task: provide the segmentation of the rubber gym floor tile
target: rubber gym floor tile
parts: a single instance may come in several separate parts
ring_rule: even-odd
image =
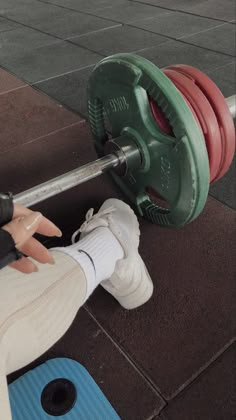
[[[67,74],[54,78],[48,80],[35,85],[37,88],[67,107],[77,112],[81,115],[86,116],[87,114],[87,85],[89,78],[94,66],[92,66],[84,69]]]
[[[196,0],[177,0],[179,1],[173,0],[137,0],[138,3],[150,4],[151,5],[161,7],[172,10],[186,10],[191,6],[195,5],[196,4]],[[201,4],[209,0],[198,0],[198,3]]]
[[[9,184],[14,193],[22,191],[56,176],[58,176],[85,163],[85,159],[83,158],[83,154],[88,148],[87,142],[84,141],[89,134],[86,122],[78,122],[67,126],[29,143],[17,146],[2,154],[2,158],[1,175],[2,179],[7,177]],[[17,168],[17,171],[20,177],[16,177],[14,168]],[[37,155],[37,159],[32,158]]]
[[[216,20],[200,17],[180,12],[173,11],[160,16],[147,19],[139,21],[134,23],[135,26],[146,30],[152,32],[167,36],[171,38],[180,38],[186,35],[195,34],[219,25],[219,22]]]
[[[165,399],[170,400],[196,378],[216,356],[224,350],[235,335],[235,320],[232,315],[236,311],[235,294],[235,212],[210,197],[203,212],[197,220],[184,228],[167,230],[141,220],[141,246],[140,250],[154,283],[154,295],[148,303],[139,309],[128,312],[124,310],[102,289],[98,289],[88,303],[89,310],[135,363],[138,368],[152,381]]]
[[[198,0],[196,3],[196,0],[141,0],[139,2],[143,3],[165,8],[165,9],[181,11],[196,15],[229,22],[235,17],[235,4],[234,0]]]
[[[15,194],[25,190],[76,168],[97,158],[96,154],[94,150],[93,141],[87,123],[83,122],[62,129],[32,142],[14,148],[2,154],[0,172],[0,188],[6,190],[6,178],[8,189]],[[85,214],[90,207],[99,206],[102,201],[115,195],[121,198],[121,193],[117,193],[111,180],[105,176],[101,176],[99,180],[94,180],[81,185],[37,205],[37,209],[45,214],[56,223],[64,230],[73,225],[73,231],[84,221]]]
[[[115,6],[111,6],[100,10],[95,11],[96,16],[100,16],[109,19],[122,23],[129,23],[134,21],[164,14],[165,14],[167,10],[139,3],[135,3],[132,1],[125,1],[122,5]]]
[[[182,393],[162,411],[163,420],[176,420],[179,418],[182,420],[189,420],[202,419],[213,420],[234,419],[236,415],[236,346],[232,345],[228,350],[205,371],[203,375],[196,380],[191,386]]]
[[[33,27],[41,22],[49,22],[54,20],[65,14],[65,9],[46,3],[38,2],[40,1],[29,0],[28,2],[16,3],[14,7],[5,8],[1,13],[8,18],[25,25]]]
[[[6,71],[4,69],[0,68],[0,94],[6,93],[6,92],[20,88],[26,85],[25,84],[23,81],[22,81],[18,79]]]
[[[96,63],[101,59],[101,56],[72,44],[63,41],[52,45],[41,47],[35,50],[29,51],[23,54],[16,54],[12,57],[3,57],[0,62],[4,67],[11,71],[19,77],[30,83],[34,83],[60,75],[69,72],[83,68]]]
[[[0,33],[0,42],[1,46],[0,53],[0,62],[3,57],[11,57],[17,54],[23,53],[29,50],[43,46],[53,44],[59,42],[57,38],[50,36],[33,29],[21,26],[19,29],[15,29],[13,30]]]
[[[110,20],[104,19],[100,17],[93,16],[82,13],[71,11],[66,12],[63,8],[64,12],[63,15],[49,21],[42,21],[39,23],[35,24],[35,28],[52,35],[54,35],[62,39],[67,39],[79,35],[85,34],[106,28],[118,26],[119,24]]]
[[[221,179],[211,186],[210,190],[210,194],[220,201],[227,205],[228,206],[235,209],[236,211],[236,193],[235,195],[236,187],[236,181],[235,177],[236,171],[236,156],[235,156],[230,168],[226,174]]]
[[[8,11],[12,9],[17,9],[15,8],[19,7],[19,0],[1,0],[0,5],[0,15],[1,15],[7,11]],[[39,2],[36,0],[21,0],[20,2],[21,6],[25,5],[29,5],[36,4]]]
[[[69,10],[59,6],[46,3],[37,2],[36,4],[24,5],[4,12],[4,15],[14,20],[44,32],[50,35],[53,35],[58,37],[64,39],[85,33],[113,26],[117,24],[106,19],[99,17],[88,15],[74,11]]]
[[[20,27],[20,25],[7,19],[0,17],[0,33],[2,32],[9,31],[18,27]]]
[[[121,4],[125,1],[123,0],[87,0],[85,3],[84,0],[49,0],[48,3],[59,5],[69,9],[84,12],[93,12],[96,10],[103,9],[103,8],[111,6],[111,2],[113,6]]]
[[[190,13],[198,15],[212,18],[230,22],[231,20],[235,18],[236,13],[236,9],[235,2],[234,0],[207,0],[209,1],[200,2],[192,1],[192,5],[186,10]]]
[[[0,119],[1,134],[0,141],[0,149],[1,153],[19,145],[30,142],[38,138],[82,120],[76,115],[68,111],[58,104],[46,96],[27,86],[20,89],[14,90],[5,94],[0,95],[0,110],[1,108]]]
[[[170,41],[169,43],[163,44],[155,48],[148,49],[143,51],[139,52],[139,54],[153,62],[160,68],[168,66],[172,64],[181,64],[179,63],[188,64],[194,66],[205,72],[211,71],[230,63],[232,63],[232,57],[219,53],[202,48],[179,41]]]
[[[210,29],[207,31],[197,34],[181,38],[183,41],[215,51],[234,56],[236,55],[236,46],[235,37],[236,33],[235,28],[236,30],[235,24],[224,24],[215,28]]]
[[[71,41],[83,47],[85,47],[102,55],[106,56],[118,53],[127,52],[132,52],[147,48],[152,46],[156,46],[169,41],[169,39],[165,37],[139,29],[124,25],[116,28],[113,28],[74,38]]]
[[[236,209],[236,197],[235,193],[236,189],[236,181],[235,177],[236,171],[236,158],[234,158],[233,162],[230,168],[223,178],[216,183],[211,185],[210,191],[211,195],[232,208]],[[230,64],[212,72],[208,72],[209,77],[213,80],[220,89],[226,98],[236,93],[236,73],[235,62]]]
[[[117,412],[122,418],[127,420],[142,419],[150,419],[162,409],[164,403],[160,396],[154,392],[150,385],[120,351],[112,341],[102,330],[85,310],[81,309],[78,314],[72,325],[63,338],[52,348],[35,362],[27,367],[13,374],[8,378],[10,382],[20,376],[27,371],[52,358],[57,357],[67,357],[76,360],[86,368],[106,396]]]
[[[8,9],[13,8],[19,7],[19,0],[1,0],[1,8],[0,10]],[[38,0],[21,0],[20,4],[22,5],[31,4],[37,4],[38,2]]]
[[[233,62],[223,67],[213,71],[209,71],[207,74],[215,83],[221,91],[225,97],[228,97],[236,93],[236,62]]]

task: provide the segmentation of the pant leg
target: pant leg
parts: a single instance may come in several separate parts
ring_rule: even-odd
[[[21,368],[30,363],[44,353],[60,339],[70,326],[79,308],[83,305],[86,294],[86,278],[80,266],[70,257],[59,252],[53,252],[56,264],[52,266],[38,264],[40,272],[25,275],[9,268],[0,271],[0,277],[0,392],[0,419],[6,420],[10,419],[8,403],[6,399],[7,393],[5,375]]]

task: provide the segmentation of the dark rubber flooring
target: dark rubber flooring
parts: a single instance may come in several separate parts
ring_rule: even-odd
[[[196,221],[181,229],[165,230],[141,220],[141,253],[153,278],[155,289],[153,299],[139,310],[125,311],[102,289],[97,290],[87,304],[78,314],[71,328],[57,344],[33,364],[9,377],[10,382],[27,370],[52,357],[70,357],[84,364],[122,418],[128,420],[233,420],[236,416],[236,377],[235,330],[236,296],[235,283],[236,271],[235,256],[236,252],[235,195],[236,187],[234,163],[224,178],[212,186],[206,208]],[[216,82],[226,97],[235,93],[235,6],[232,0],[204,0],[144,0],[139,2],[122,0],[53,0],[49,1],[27,0],[0,0],[0,152],[1,156],[0,175],[0,190],[11,190],[16,193],[70,170],[96,158],[86,116],[86,84],[94,65],[104,56],[118,52],[135,52],[151,60],[160,67],[184,62],[202,69]],[[92,206],[97,209],[108,196],[125,199],[106,175],[36,206],[62,227],[66,235],[56,244],[69,244],[70,235],[83,221],[86,210]]]

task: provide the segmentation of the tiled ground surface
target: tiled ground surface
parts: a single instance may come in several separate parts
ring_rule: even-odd
[[[86,366],[123,419],[133,420],[231,420],[236,416],[235,349],[235,233],[235,162],[224,178],[211,188],[211,194],[218,199],[209,198],[205,210],[195,222],[180,230],[167,231],[141,221],[141,251],[155,284],[155,293],[150,303],[133,312],[124,311],[100,288],[77,317],[66,335],[45,355],[32,366],[54,356],[72,357]],[[207,73],[218,85],[226,97],[235,93],[234,29],[235,9],[233,0],[205,0],[143,0],[138,2],[122,0],[52,0],[48,1],[28,0],[0,0],[0,80],[0,110],[1,144],[0,190],[9,189],[16,193],[96,158],[86,120],[86,84],[94,65],[104,56],[118,52],[137,52],[161,67],[182,62],[196,66]],[[98,207],[109,196],[123,197],[106,175],[36,206],[65,230],[65,237],[57,244],[68,243],[71,231],[83,221],[85,211],[92,206]],[[16,372],[9,380],[17,377],[23,372]]]

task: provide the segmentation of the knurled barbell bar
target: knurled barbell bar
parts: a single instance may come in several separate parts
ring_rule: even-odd
[[[235,95],[225,99],[220,91],[207,75],[192,67],[183,65],[173,66],[161,70],[148,60],[133,54],[117,54],[101,61],[94,69],[88,83],[88,117],[97,153],[100,159],[16,195],[14,201],[28,207],[89,180],[111,169],[111,175],[140,214],[152,222],[164,226],[182,226],[194,220],[203,209],[208,195],[209,183],[222,177],[228,169],[233,159],[235,148],[235,130],[233,120],[236,115]]]

